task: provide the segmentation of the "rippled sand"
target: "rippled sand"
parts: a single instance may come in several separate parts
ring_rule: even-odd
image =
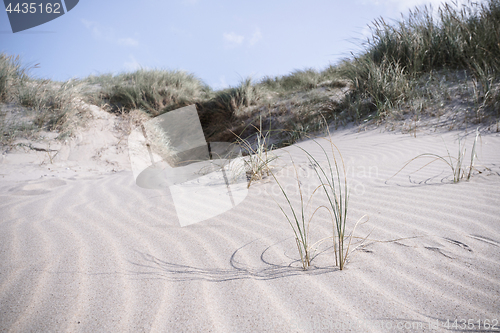
[[[396,332],[447,331],[446,320],[473,319],[478,330],[478,321],[500,319],[500,135],[484,134],[479,152],[480,163],[492,169],[458,184],[451,183],[451,170],[439,161],[412,174],[425,163],[417,161],[389,180],[409,159],[426,152],[447,154],[441,136],[456,157],[458,132],[413,137],[372,131],[360,133],[345,130],[334,134],[333,139],[343,154],[351,186],[349,228],[366,213],[370,220],[357,228],[353,248],[365,237],[363,245],[354,251],[343,272],[335,268],[331,243],[323,243],[310,271],[301,270],[292,230],[273,199],[283,202],[274,182],[269,179],[252,184],[247,198],[235,208],[209,220],[180,228],[169,191],[143,189],[136,186],[130,170],[110,174],[52,173],[40,178],[40,166],[32,166],[36,179],[29,179],[29,166],[22,165],[23,181],[12,177],[0,178],[0,331],[25,332],[210,332]],[[314,184],[314,174],[305,155],[296,146],[287,148],[294,160],[305,191],[308,184]],[[294,170],[288,154],[282,153],[276,170],[278,178],[292,191]],[[311,224],[312,236],[316,239],[331,235],[332,225],[320,214]],[[324,162],[320,149],[311,141],[299,144]],[[12,166],[0,165],[0,173],[12,172]],[[473,138],[467,138],[468,156]],[[292,202],[298,204],[298,196],[292,194]]]

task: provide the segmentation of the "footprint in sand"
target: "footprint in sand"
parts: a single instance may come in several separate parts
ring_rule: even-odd
[[[62,186],[66,185],[66,181],[59,179],[50,179],[52,180],[38,181],[31,181],[26,184],[19,185],[9,190],[12,194],[17,195],[39,195],[49,193],[51,189]]]

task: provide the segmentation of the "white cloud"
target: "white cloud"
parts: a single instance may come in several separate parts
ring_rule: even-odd
[[[139,63],[132,54],[129,57],[129,61],[125,61],[123,65],[129,71],[134,71],[140,69],[141,67]]]
[[[262,39],[262,35],[260,30],[258,27],[254,32],[249,42],[249,45],[252,46],[253,46]]]
[[[216,89],[224,89],[229,87],[229,85],[226,81],[226,79],[224,75],[223,75],[219,77],[219,82],[215,84],[213,88]]]
[[[238,35],[236,33],[232,32],[230,33],[225,33],[224,32],[223,37],[225,41],[226,47],[231,48],[237,47],[238,46],[242,44],[244,39],[244,36]]]
[[[88,30],[91,31],[93,37],[98,40],[114,43],[118,45],[126,46],[130,47],[134,47],[139,45],[139,41],[136,39],[128,37],[124,38],[118,38],[116,37],[113,29],[108,27],[102,26],[100,23],[83,19],[80,20]]]
[[[244,40],[247,40],[247,45],[248,47],[252,47],[258,43],[262,38],[262,34],[259,28],[256,28],[253,33],[250,37],[246,37],[243,35],[239,35],[234,32],[227,33],[223,33],[223,37],[225,46],[227,48],[234,48],[243,45]]]
[[[120,38],[122,39],[118,39],[117,43],[120,45],[129,46],[138,46],[139,42],[135,39],[131,38]]]
[[[90,21],[83,19],[82,18],[82,23],[84,24],[86,28],[92,32],[93,37],[99,39],[103,37],[103,33],[101,28],[97,22]]]

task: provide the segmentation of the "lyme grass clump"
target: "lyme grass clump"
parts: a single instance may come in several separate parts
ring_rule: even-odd
[[[152,115],[153,117],[174,109],[192,104],[203,99],[209,90],[209,88],[193,75],[183,71],[153,70],[140,69],[131,73],[124,73],[114,76],[110,74],[87,78],[86,81],[91,84],[99,86],[98,99],[99,104],[108,104],[115,110],[123,109],[127,112],[134,109],[141,109]]]
[[[289,195],[285,190],[281,184],[272,173],[271,173],[280,189],[289,207],[291,214],[287,214],[284,208],[279,204],[278,205],[282,213],[284,214],[294,233],[297,247],[303,269],[306,270],[310,267],[311,262],[314,258],[314,253],[316,249],[316,245],[326,239],[331,238],[328,237],[313,244],[310,238],[310,225],[312,218],[314,215],[308,218],[306,216],[306,210],[307,206],[304,200],[305,200],[302,190],[301,182],[299,180],[297,169],[292,160],[293,168],[294,166],[300,199],[300,206],[296,207],[292,204]]]
[[[315,141],[324,153],[327,161],[327,167],[322,167],[316,158],[307,151],[301,148],[307,155],[311,164],[315,166],[314,169],[320,183],[317,189],[322,188],[328,200],[328,207],[324,206],[328,211],[332,217],[333,233],[333,242],[336,264],[340,270],[343,270],[349,256],[351,243],[356,227],[366,215],[356,222],[351,233],[347,234],[346,230],[349,194],[346,169],[342,155],[337,147],[329,137],[327,140],[329,142],[331,150],[331,159],[324,147]]]
[[[391,110],[400,106],[410,98],[414,84],[414,78],[406,73],[406,69],[397,62],[385,59],[379,64],[375,62],[369,57],[363,56],[352,62],[345,62],[342,67],[342,74],[350,80],[356,92],[362,92],[358,99],[369,99],[371,106],[363,112],[360,105],[355,112],[356,118],[359,119],[372,111],[376,110],[378,116],[386,115]]]
[[[329,87],[342,87],[346,85],[342,80],[340,73],[335,66],[330,66],[321,72],[311,68],[302,70],[296,70],[287,75],[274,77],[266,76],[257,84],[267,91],[277,92],[282,95],[286,95],[293,92],[306,92],[322,86]]]
[[[240,107],[248,107],[252,105],[255,105],[264,97],[262,89],[258,86],[253,84],[251,78],[247,78],[244,80],[242,80],[238,86],[226,89],[216,93],[212,100],[215,104],[217,108],[226,110],[232,114],[238,111]]]
[[[38,66],[22,67],[19,56],[9,56],[3,53],[0,56],[0,102],[8,103],[2,105],[0,121],[1,136],[0,141],[3,145],[10,145],[16,138],[23,137],[34,138],[39,131],[58,131],[61,138],[69,134],[82,120],[83,93],[86,85],[79,80],[69,80],[65,82],[59,82],[35,78],[29,75],[29,71]]]
[[[313,69],[306,69],[304,70],[296,70],[288,75],[275,77],[266,77],[261,80],[260,85],[269,90],[279,92],[302,91],[307,91],[316,88],[318,84],[321,80],[321,76],[319,72]]]
[[[351,251],[351,243],[356,227],[367,215],[357,221],[349,234],[346,229],[349,195],[346,167],[341,153],[332,140],[324,138],[330,143],[331,156],[319,142],[313,139],[323,152],[326,159],[326,166],[322,166],[318,159],[305,149],[299,147],[307,156],[314,170],[319,182],[306,204],[296,166],[291,160],[294,167],[300,200],[300,206],[294,207],[287,192],[271,171],[271,173],[286,201],[291,214],[286,212],[282,206],[277,204],[293,230],[303,269],[307,270],[310,266],[318,245],[332,237],[336,265],[340,270],[344,269]],[[334,235],[318,240],[314,244],[310,238],[310,224],[316,213],[321,210],[326,210],[331,218]],[[306,211],[316,193],[323,193],[327,200],[327,204],[316,207],[310,217],[306,217]]]
[[[15,89],[16,85],[23,80],[27,78],[26,68],[22,67],[21,62],[19,56],[8,55],[5,53],[0,53],[0,102],[12,100],[15,93]]]
[[[261,105],[267,103],[269,97],[265,89],[258,85],[253,83],[251,78],[247,78],[241,81],[239,85],[211,93],[204,101],[197,103],[197,107],[205,136],[211,140],[216,141],[238,141],[239,137],[234,132],[241,132],[235,128],[235,124],[240,123],[243,116],[243,110],[253,106]],[[249,126],[242,126],[248,129]]]
[[[14,141],[19,138],[29,138],[33,137],[38,130],[31,120],[27,119],[26,118],[22,110],[16,110],[16,107],[1,105],[0,108],[0,147],[2,146],[11,147]]]
[[[420,170],[434,162],[439,161],[444,162],[451,170],[453,178],[453,183],[457,183],[463,179],[470,180],[472,174],[475,169],[475,164],[477,157],[476,147],[478,139],[481,137],[478,129],[476,129],[476,133],[472,147],[469,164],[467,165],[465,161],[466,151],[465,143],[462,146],[460,138],[458,141],[458,152],[457,157],[452,156],[445,143],[445,145],[447,152],[447,156],[443,156],[433,153],[426,153],[418,155],[405,164],[396,174],[391,177],[392,178],[398,174],[412,162],[418,159],[427,157],[432,158],[432,160],[414,172],[416,172]]]
[[[237,138],[237,144],[243,152],[244,158],[244,171],[246,174],[248,183],[247,188],[251,187],[251,182],[262,179],[266,176],[270,176],[273,166],[270,164],[278,158],[278,157],[269,152],[273,149],[273,145],[269,143],[271,136],[272,129],[269,129],[264,135],[262,128],[262,116],[260,122],[260,126],[254,128],[257,132],[255,145],[247,138],[242,138],[239,134],[234,134]]]
[[[424,74],[442,70],[466,70],[474,77],[477,100],[491,101],[493,87],[499,83],[500,63],[500,35],[494,32],[500,31],[500,0],[489,0],[478,3],[470,1],[465,5],[443,4],[437,9],[437,13],[430,7],[416,8],[396,23],[389,23],[380,18],[371,25],[372,35],[367,42],[363,53],[339,65],[339,71],[352,82],[356,100],[369,100],[378,116],[386,116],[388,112],[397,109],[410,100],[417,98],[418,91],[414,91],[412,84]]]
[[[244,145],[249,153],[247,159],[245,159],[246,171],[248,182],[248,188],[253,181],[262,179],[266,176],[269,176],[272,168],[273,167],[269,164],[278,158],[268,152],[273,149],[268,147],[268,142],[269,137],[267,133],[264,137],[260,131],[257,136],[257,141],[255,149],[251,144],[244,140]]]
[[[442,68],[450,68],[459,69],[470,68],[475,65],[484,68],[485,65],[492,66],[495,71],[500,71],[500,62],[497,56],[500,49],[498,42],[499,37],[494,32],[500,28],[500,2],[496,0],[490,0],[482,3],[470,2],[463,7],[456,4],[444,4],[438,8],[436,17],[431,7],[416,8],[400,21],[393,25],[386,23],[383,19],[379,19],[374,22],[372,28],[373,35],[369,45],[368,54],[378,65],[386,59],[392,59],[406,69],[410,73],[419,73]]]
[[[78,80],[69,80],[61,83],[49,80],[33,79],[23,81],[18,85],[17,94],[18,103],[29,110],[34,125],[39,129],[51,131],[57,130],[63,132],[69,130],[78,120],[78,114],[82,112],[81,108],[82,104],[82,92],[85,84]]]

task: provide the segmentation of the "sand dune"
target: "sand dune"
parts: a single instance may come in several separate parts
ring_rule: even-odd
[[[235,208],[209,220],[181,228],[169,190],[146,190],[136,185],[131,171],[126,168],[114,173],[69,169],[48,164],[8,163],[0,165],[0,226],[0,331],[117,332],[404,332],[456,331],[452,321],[469,320],[476,325],[469,330],[489,331],[482,326],[486,319],[500,331],[500,135],[484,133],[479,151],[480,164],[491,168],[469,180],[453,184],[450,169],[437,162],[414,173],[424,162],[417,161],[389,180],[410,159],[424,152],[447,154],[442,137],[455,156],[459,132],[410,136],[373,130],[359,133],[343,129],[332,136],[344,157],[351,187],[349,227],[366,213],[370,220],[356,229],[356,236],[369,238],[352,255],[344,271],[335,268],[331,243],[324,243],[310,270],[302,271],[291,228],[271,196],[275,193],[277,202],[282,200],[274,182],[270,178],[253,183],[245,200]],[[294,159],[303,185],[314,184],[314,175],[306,157],[296,145],[276,152],[282,157],[277,161],[276,176],[290,190],[296,184],[290,156]],[[330,234],[332,226],[322,214],[312,224],[312,236],[317,239]],[[298,144],[324,162],[321,151],[311,140]],[[471,133],[466,143],[469,153],[473,138]],[[298,196],[292,195],[291,201],[298,204]],[[17,179],[15,170],[25,170]]]

